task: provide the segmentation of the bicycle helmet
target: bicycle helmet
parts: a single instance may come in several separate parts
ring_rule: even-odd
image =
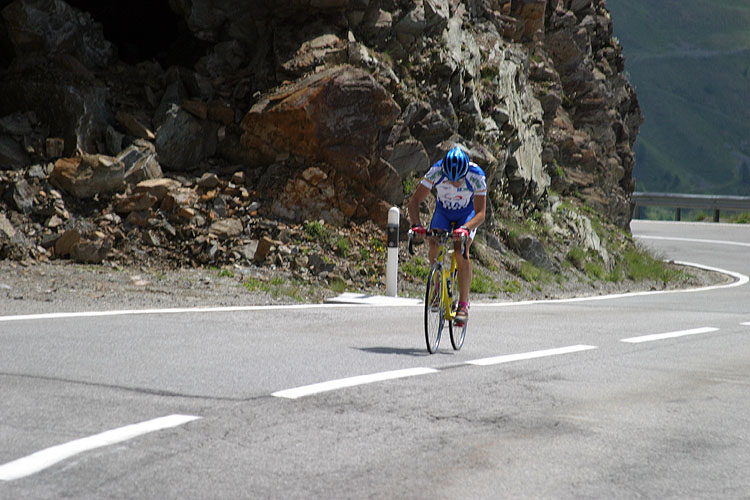
[[[442,172],[450,181],[455,182],[460,180],[466,176],[469,168],[469,159],[466,153],[458,147],[453,147],[445,156],[443,159]]]

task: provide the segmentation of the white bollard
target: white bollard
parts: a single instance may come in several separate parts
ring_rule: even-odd
[[[389,209],[387,229],[388,233],[386,280],[386,296],[397,297],[398,258],[398,249],[400,211],[396,206]]]

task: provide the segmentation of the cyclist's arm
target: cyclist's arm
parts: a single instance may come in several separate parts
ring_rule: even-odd
[[[475,195],[473,200],[475,213],[474,217],[473,217],[462,226],[466,228],[470,231],[480,226],[484,222],[486,214],[486,195]]]
[[[412,225],[417,224],[421,224],[420,213],[420,205],[426,198],[430,192],[430,189],[422,183],[420,183],[411,198],[408,205],[408,213],[410,222]]]

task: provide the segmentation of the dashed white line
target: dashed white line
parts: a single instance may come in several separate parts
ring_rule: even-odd
[[[486,366],[511,362],[551,356],[573,353],[595,349],[599,347],[587,345],[576,345],[566,347],[543,350],[517,354],[505,355],[474,360],[465,363],[478,366]]]
[[[295,399],[323,392],[377,382],[421,375],[433,373],[437,373],[438,369],[428,368],[411,368],[405,369],[378,373],[334,380],[280,391],[272,393],[272,396],[282,398]]]
[[[750,326],[750,322],[745,322],[741,323],[741,325],[746,326]]]
[[[48,448],[0,466],[0,481],[11,481],[32,475],[71,457],[84,452],[129,440],[141,435],[164,429],[178,426],[194,420],[200,419],[201,417],[185,415],[171,415],[115,429],[91,436]]]
[[[434,373],[438,373],[441,369],[419,367],[352,377],[323,382],[275,392],[270,395],[281,398],[294,399],[329,391],[382,381],[415,376]],[[483,366],[529,359],[579,352],[598,348],[596,346],[582,345],[576,345],[567,347],[481,359],[466,362],[465,364]]]
[[[649,335],[621,339],[620,342],[633,343],[639,343],[662,340],[671,338],[675,338],[684,336],[708,333],[718,331],[718,328],[708,327],[700,328]]]

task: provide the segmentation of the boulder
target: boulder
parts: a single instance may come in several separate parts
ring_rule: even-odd
[[[29,164],[30,160],[28,155],[21,145],[11,137],[6,135],[0,135],[0,169],[13,170],[19,169]]]
[[[367,73],[359,69],[346,65],[328,69],[303,79],[264,98],[249,111],[242,121],[241,145],[247,162],[255,166],[271,164],[276,158],[291,155],[299,156],[310,162],[324,162],[356,178],[367,180],[367,168],[378,149],[380,136],[390,129],[401,111],[389,93]]]
[[[512,0],[511,5],[511,15],[523,22],[523,32],[520,39],[526,40],[530,40],[534,34],[544,28],[545,14],[547,0]]]
[[[315,70],[318,66],[340,64],[346,62],[348,58],[348,44],[333,27],[319,23],[313,23],[308,25],[302,26],[287,24],[278,27],[274,34],[274,54],[277,66],[277,79],[282,81],[286,79],[298,78]]]
[[[26,214],[31,212],[34,202],[34,198],[39,188],[35,188],[24,179],[20,179],[17,181],[13,182],[5,192],[5,198],[9,203],[10,206],[19,212]]]
[[[107,256],[112,248],[112,244],[111,240],[104,238],[93,240],[82,240],[73,246],[70,252],[70,255],[72,259],[79,263],[94,264],[100,264]]]
[[[4,214],[0,212],[0,241],[9,241],[13,239],[16,235],[16,231],[14,227]]]
[[[172,179],[161,178],[157,179],[150,179],[139,182],[136,186],[134,190],[136,193],[145,192],[155,197],[157,201],[161,201],[166,197],[169,192],[177,190],[182,185],[177,181]]]
[[[118,154],[116,159],[123,163],[125,169],[124,180],[131,185],[135,185],[144,180],[161,178],[163,174],[161,167],[158,161],[155,149],[153,145],[146,142],[137,144],[133,144]]]
[[[209,234],[215,236],[221,240],[236,237],[242,234],[243,230],[243,226],[241,221],[235,218],[228,218],[219,220],[211,224],[209,228]]]
[[[76,157],[59,159],[55,164],[50,177],[50,182],[56,187],[78,198],[92,198],[97,195],[121,191],[125,189],[124,174],[124,165],[114,158],[103,155],[93,155],[86,154]]]
[[[218,142],[218,125],[204,120],[200,120],[177,106],[172,106],[166,117],[164,122],[158,129],[156,139],[156,148],[159,164],[167,170],[172,171],[182,171],[197,167],[201,161],[216,154]]]
[[[4,21],[7,38],[12,45],[17,57],[35,53],[72,55],[87,68],[107,66],[114,54],[114,46],[104,38],[101,24],[95,22],[88,13],[77,10],[61,0],[16,0],[2,10],[1,14]]]
[[[387,159],[390,164],[396,171],[401,178],[405,178],[414,173],[420,175],[426,172],[430,165],[428,156],[423,144],[415,139],[408,139],[395,144],[391,153]]]

